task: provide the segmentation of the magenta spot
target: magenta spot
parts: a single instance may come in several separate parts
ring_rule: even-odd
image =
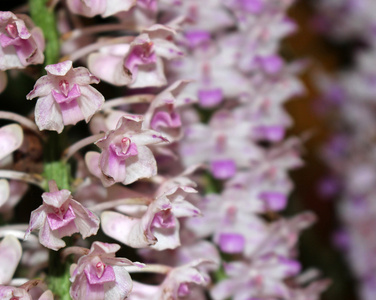
[[[240,253],[242,252],[245,246],[245,239],[241,234],[231,233],[221,233],[219,237],[219,246],[222,251],[226,253],[232,253],[230,254]]]
[[[220,179],[226,179],[230,178],[235,175],[236,171],[236,166],[234,161],[230,159],[226,159],[222,160],[216,160],[211,162],[210,167],[212,173],[215,178]]]

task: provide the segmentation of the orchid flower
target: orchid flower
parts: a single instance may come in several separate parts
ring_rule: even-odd
[[[58,250],[66,245],[62,238],[66,236],[70,236],[76,232],[80,232],[83,238],[96,234],[99,228],[99,219],[89,210],[85,208],[78,202],[72,198],[70,191],[64,189],[59,190],[55,182],[50,180],[49,185],[50,191],[42,194],[43,204],[31,213],[29,226],[25,234],[25,239],[27,239],[31,232],[39,228],[39,242],[46,247],[54,250]]]
[[[34,64],[41,64],[44,60],[43,52],[45,47],[43,34],[41,29],[35,26],[30,18],[25,15],[16,15],[8,11],[2,11],[0,14],[0,71],[17,68],[24,68],[29,65]]]
[[[29,100],[37,97],[39,98],[36,105],[35,112],[36,123],[40,130],[52,130],[61,133],[65,125],[74,124],[84,119],[87,123],[91,118],[101,107],[104,101],[102,94],[89,85],[95,83],[99,83],[99,79],[94,76],[84,67],[72,68],[72,61],[65,61],[60,63],[46,66],[47,75],[38,79],[33,90],[25,97]]]

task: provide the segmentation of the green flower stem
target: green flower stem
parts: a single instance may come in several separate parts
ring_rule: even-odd
[[[59,36],[56,25],[57,24],[53,9],[49,8],[48,5],[49,0],[29,0],[29,4],[31,17],[36,25],[42,29],[46,41],[45,56],[45,65],[54,64],[58,62],[60,55],[60,49]]]
[[[69,290],[71,285],[70,279],[70,266],[73,260],[68,259],[69,261],[63,264],[61,256],[61,250],[59,251],[50,250],[49,261],[50,259],[49,266],[49,274],[47,280],[48,288],[54,293],[55,299],[64,300],[72,300],[69,294]]]

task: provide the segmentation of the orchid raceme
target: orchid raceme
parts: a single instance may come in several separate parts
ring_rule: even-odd
[[[0,92],[8,96],[21,81],[22,87],[16,92],[31,100],[21,116],[18,112],[0,110],[0,119],[20,124],[1,125],[0,132],[0,299],[146,300],[205,299],[267,300],[316,299],[329,284],[316,272],[303,272],[297,256],[299,233],[317,220],[310,211],[285,219],[284,214],[293,186],[289,171],[301,166],[299,138],[286,138],[292,119],[284,108],[285,101],[305,90],[297,75],[304,67],[304,63],[287,62],[281,52],[281,40],[293,32],[297,26],[287,16],[287,9],[295,1],[189,0],[83,0],[51,1],[29,0],[28,4],[13,11],[30,13],[31,18],[11,12],[0,12]],[[26,75],[35,81],[33,89],[27,86]],[[19,222],[24,215],[31,216],[26,224]],[[42,63],[46,55],[45,67],[29,66]],[[27,192],[29,183],[35,186]],[[131,262],[137,256],[141,262]]]

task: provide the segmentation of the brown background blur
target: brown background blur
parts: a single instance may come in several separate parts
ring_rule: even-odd
[[[314,1],[300,0],[290,11],[290,16],[299,24],[299,31],[285,41],[283,52],[288,58],[293,60],[305,58],[311,60],[308,67],[301,77],[307,89],[306,95],[292,100],[286,105],[296,124],[291,130],[291,135],[301,135],[307,132],[311,133],[311,138],[305,143],[304,156],[306,163],[304,167],[292,173],[296,186],[295,191],[292,196],[291,203],[287,213],[292,214],[304,210],[312,210],[318,215],[318,221],[314,227],[303,234],[301,242],[300,257],[305,267],[316,267],[322,271],[324,276],[333,280],[332,286],[321,298],[327,300],[351,300],[360,299],[355,296],[356,284],[346,264],[343,254],[333,246],[332,240],[333,230],[338,227],[338,221],[335,213],[336,199],[323,199],[318,192],[318,183],[324,176],[328,175],[328,171],[324,164],[319,157],[320,148],[330,135],[330,129],[315,111],[314,108],[320,95],[313,80],[314,73],[319,70],[325,70],[329,72],[334,72],[340,68],[349,57],[348,49],[342,45],[336,45],[315,31],[313,26],[314,10]]]

